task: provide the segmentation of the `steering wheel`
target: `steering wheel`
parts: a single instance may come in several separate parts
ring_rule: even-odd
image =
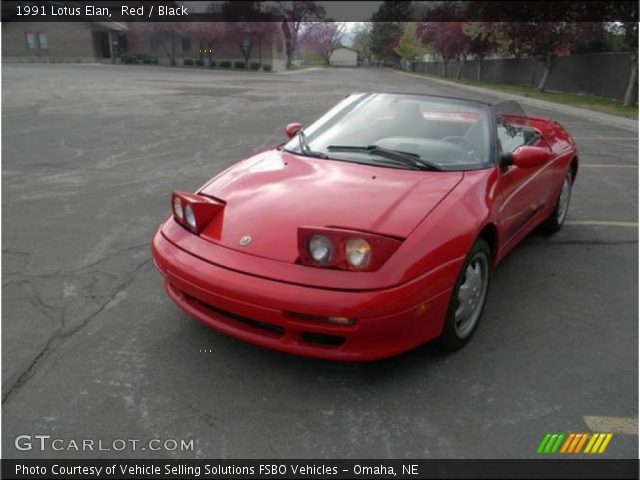
[[[461,147],[464,148],[467,153],[471,155],[471,154],[475,153],[476,147],[469,140],[464,137],[460,136],[448,136],[443,138],[440,140],[447,142],[452,143]]]

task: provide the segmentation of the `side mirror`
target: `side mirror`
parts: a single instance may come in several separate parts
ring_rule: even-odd
[[[535,168],[543,165],[551,159],[551,153],[548,148],[544,147],[530,146],[520,146],[512,153],[503,154],[500,162],[502,166],[514,165],[520,168]]]
[[[286,126],[285,131],[288,138],[292,138],[300,131],[302,127],[300,123],[291,123]]]

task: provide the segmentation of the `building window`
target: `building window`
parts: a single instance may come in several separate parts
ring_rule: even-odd
[[[183,37],[182,40],[182,46],[183,52],[187,52],[191,50],[191,42],[189,38],[185,37]]]
[[[27,49],[38,49],[36,48],[44,49],[48,49],[48,41],[47,34],[42,32],[35,33],[31,32],[25,32],[26,43]]]
[[[48,41],[47,34],[43,32],[38,32],[38,44],[39,48],[43,49],[47,49],[48,47]]]
[[[36,47],[36,35],[33,33],[25,33],[26,39],[26,44],[28,49],[35,49]]]

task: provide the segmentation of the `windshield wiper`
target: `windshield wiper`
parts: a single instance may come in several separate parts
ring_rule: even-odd
[[[299,141],[300,150],[302,154],[306,156],[327,159],[328,156],[321,152],[312,151],[307,141],[306,135],[302,129],[300,129],[297,134]]]
[[[358,146],[344,145],[329,145],[327,148],[328,151],[359,152],[364,152],[382,157],[413,168],[423,170],[443,170],[438,165],[423,159],[418,155],[413,153],[389,149],[375,145]]]

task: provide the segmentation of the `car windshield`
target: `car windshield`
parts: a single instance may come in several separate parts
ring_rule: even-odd
[[[488,167],[491,161],[490,148],[489,107],[472,101],[414,95],[390,94],[358,94],[349,96],[298,135],[293,138],[283,147],[286,151],[311,156],[398,168],[407,168],[431,170],[465,170]]]

